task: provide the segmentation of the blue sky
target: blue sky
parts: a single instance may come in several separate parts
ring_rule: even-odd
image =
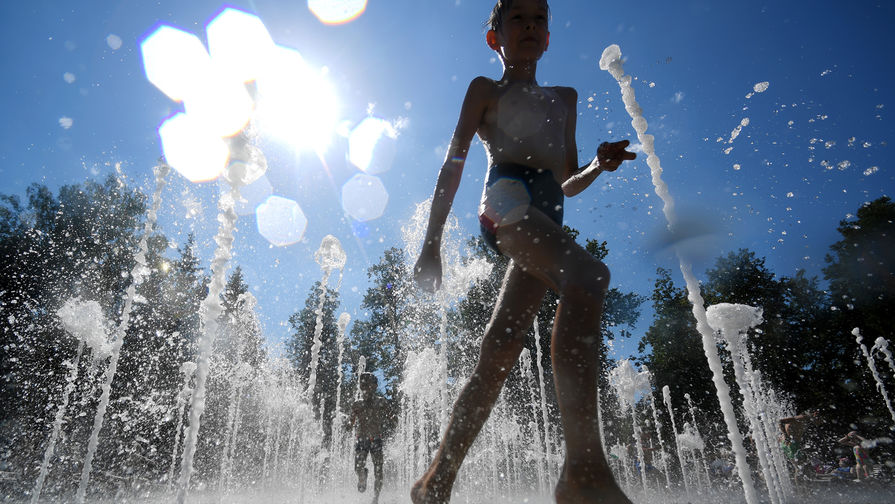
[[[575,86],[580,98],[577,139],[582,163],[591,157],[601,140],[636,139],[615,81],[597,66],[604,47],[618,43],[665,171],[664,177],[678,205],[695,219],[711,222],[717,232],[701,246],[708,259],[743,247],[755,251],[777,275],[793,275],[800,267],[819,277],[827,247],[837,239],[836,226],[864,202],[893,193],[893,70],[890,61],[895,39],[888,32],[895,9],[889,2],[777,2],[647,1],[632,3],[552,1],[551,44],[538,69],[540,84]],[[371,115],[400,125],[389,170],[377,175],[390,195],[382,217],[362,224],[345,215],[340,200],[341,186],[359,170],[346,160],[347,140],[336,133],[321,162],[318,156],[269,139],[262,141],[274,194],[298,201],[309,222],[302,243],[274,248],[258,233],[254,216],[240,217],[234,254],[255,294],[271,344],[287,335],[286,318],[302,306],[312,283],[323,276],[312,256],[326,233],[340,238],[348,258],[342,288],[344,309],[357,319],[360,299],[367,286],[366,271],[389,246],[403,246],[401,231],[418,203],[429,197],[468,82],[479,74],[499,79],[502,68],[484,42],[482,24],[492,5],[488,0],[371,0],[362,16],[342,25],[325,25],[310,13],[305,2],[259,1],[229,4],[259,16],[277,44],[295,49],[315,68],[326,67],[340,104],[339,117],[349,129]],[[0,91],[7,120],[0,127],[0,192],[22,194],[29,183],[41,181],[53,189],[117,171],[149,192],[152,166],[162,152],[156,127],[181,108],[145,79],[139,43],[162,22],[205,38],[205,25],[225,6],[215,1],[158,2],[4,2],[0,9],[0,42],[4,55]],[[614,286],[647,295],[651,290],[657,266],[669,268],[682,285],[675,259],[650,245],[664,223],[644,158],[600,178],[588,191],[566,203],[566,222],[586,236],[608,241]],[[160,225],[168,236],[181,243],[190,231],[198,234],[206,267],[211,259],[218,183],[193,184],[173,173],[163,201]],[[476,208],[486,167],[482,147],[475,145],[453,208],[467,234],[477,233]],[[635,340],[616,351],[624,357],[637,347]],[[645,309],[639,332],[648,326],[651,314]],[[732,141],[732,132],[747,119],[748,123]],[[767,90],[756,94],[754,85],[766,82]]]

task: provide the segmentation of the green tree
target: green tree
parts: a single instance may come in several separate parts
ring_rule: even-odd
[[[417,307],[413,304],[410,293],[413,288],[411,276],[405,262],[403,250],[393,247],[386,250],[379,262],[371,266],[366,273],[372,285],[366,291],[361,306],[364,311],[364,319],[355,320],[351,329],[350,354],[351,370],[356,366],[361,356],[365,358],[366,370],[372,372],[379,371],[384,379],[381,385],[387,398],[394,401],[398,398],[398,387],[406,356],[405,342],[412,334],[411,321],[417,320]],[[352,384],[354,379],[352,371]]]
[[[705,357],[701,337],[697,331],[686,289],[675,287],[669,270],[658,268],[653,293],[650,297],[655,315],[653,322],[639,342],[638,349],[642,356],[638,361],[646,365],[652,374],[658,401],[662,399],[661,388],[668,386],[673,404],[679,406],[685,403],[684,394],[689,393],[699,408],[705,411],[717,411],[716,397],[712,383],[712,376]]]
[[[841,220],[837,230],[843,237],[829,247],[831,252],[824,257],[827,264],[823,271],[830,287],[831,299],[838,312],[837,323],[849,332],[856,326],[871,340],[881,336],[891,340],[895,332],[891,319],[892,308],[895,304],[895,217],[895,204],[887,197],[882,197],[859,207],[855,220]]]
[[[258,369],[267,356],[263,346],[263,336],[260,325],[254,312],[257,303],[254,297],[250,294],[249,289],[240,266],[236,266],[229,278],[222,295],[223,313],[221,319],[223,330],[217,342],[219,355],[233,366],[238,362],[247,362],[253,369]]]
[[[73,297],[96,301],[102,306],[108,325],[115,327],[124,303],[123,293],[131,281],[130,272],[145,213],[145,196],[110,176],[102,183],[92,181],[60,188],[55,197],[46,186],[35,184],[26,189],[27,203],[12,195],[0,196],[0,360],[2,367],[0,371],[0,436],[3,453],[9,454],[8,464],[30,468],[26,480],[33,481],[32,464],[47,438],[47,427],[56,409],[47,406],[58,404],[67,369],[65,362],[73,359],[77,342],[61,328],[55,311]],[[71,416],[65,427],[67,436],[78,437],[87,429],[95,403],[96,373],[89,373],[89,359],[84,359],[80,373],[79,387],[72,398]],[[121,385],[116,385],[110,414],[122,403]],[[108,460],[101,451],[97,460],[98,469]]]
[[[336,396],[338,381],[338,327],[335,313],[340,304],[339,293],[332,289],[327,289],[322,309],[321,318],[320,344],[316,368],[312,370],[313,350],[321,293],[321,282],[317,281],[309,291],[304,308],[290,316],[289,323],[293,331],[286,343],[286,355],[297,374],[305,384],[309,384],[312,371],[315,373],[316,381],[311,398],[311,403],[316,414],[321,416],[325,439],[329,439],[336,410]]]
[[[882,197],[859,207],[854,218],[841,221],[837,229],[842,238],[830,246],[830,252],[825,258],[827,265],[823,270],[825,279],[829,282],[831,309],[830,325],[832,331],[824,349],[828,370],[838,382],[829,389],[846,407],[844,416],[837,402],[836,407],[842,420],[862,424],[863,431],[884,433],[891,420],[877,389],[865,359],[851,332],[855,327],[859,329],[869,351],[877,337],[882,337],[891,343],[895,340],[895,327],[890,320],[895,302],[895,230],[895,205],[889,197]]]

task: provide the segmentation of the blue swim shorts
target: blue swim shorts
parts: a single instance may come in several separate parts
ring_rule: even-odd
[[[495,252],[500,253],[496,237],[498,227],[519,221],[527,214],[530,208],[536,208],[561,226],[563,221],[564,194],[560,185],[554,178],[552,172],[514,163],[499,163],[491,166],[488,171],[479,210],[480,229],[483,239]]]

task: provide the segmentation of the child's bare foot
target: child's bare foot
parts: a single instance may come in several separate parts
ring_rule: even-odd
[[[450,499],[450,485],[446,485],[433,477],[430,470],[414,484],[411,490],[411,501],[415,504],[447,504]]]
[[[580,474],[588,474],[584,477],[575,477],[564,467],[556,487],[554,494],[557,504],[633,504],[620,489],[610,473],[603,475],[601,470],[589,474],[583,471],[573,471]]]

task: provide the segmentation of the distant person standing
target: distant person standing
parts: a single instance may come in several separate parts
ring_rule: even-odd
[[[809,425],[818,421],[818,411],[810,410],[806,412],[795,416],[782,418],[779,421],[779,427],[781,431],[780,438],[781,448],[786,458],[792,466],[795,472],[794,476],[797,480],[805,478],[811,473],[806,469],[807,460],[807,456],[805,452],[804,441],[806,431]]]
[[[837,441],[841,444],[851,446],[856,460],[855,473],[857,479],[865,479],[869,478],[873,470],[873,465],[868,452],[864,445],[866,439],[861,436],[855,431],[852,431]]]
[[[388,401],[377,393],[378,385],[378,379],[374,374],[367,372],[361,374],[359,378],[360,382],[361,398],[354,402],[351,408],[350,427],[357,427],[356,433],[355,456],[355,470],[358,477],[358,492],[366,491],[368,471],[366,461],[368,454],[372,460],[374,471],[374,489],[373,504],[377,503],[381,491],[383,479],[383,437],[385,433],[386,421],[389,415],[389,408]]]

